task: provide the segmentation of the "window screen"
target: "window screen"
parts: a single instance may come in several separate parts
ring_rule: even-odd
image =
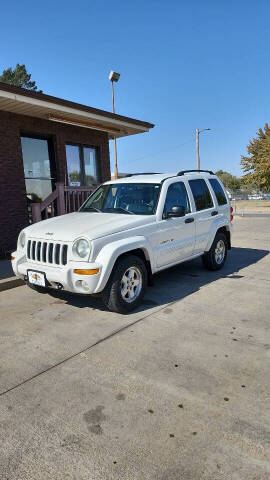
[[[205,209],[207,209],[213,207],[213,203],[212,198],[210,192],[206,183],[203,179],[197,179],[195,180],[190,180],[189,183],[193,194],[196,207],[196,210],[199,211]]]
[[[190,213],[190,206],[188,197],[187,192],[185,186],[183,182],[178,182],[170,185],[168,188],[165,204],[164,208],[164,212],[166,213],[170,211],[174,206],[184,206],[185,208],[186,213]]]
[[[217,201],[219,205],[223,205],[227,204],[227,201],[226,196],[223,189],[221,185],[217,179],[209,179],[210,183],[213,189],[217,199]]]

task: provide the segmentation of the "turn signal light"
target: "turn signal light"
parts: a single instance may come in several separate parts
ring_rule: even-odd
[[[234,217],[233,216],[233,207],[230,207],[230,219],[231,223]]]
[[[97,268],[95,269],[74,269],[74,273],[80,275],[94,275],[99,273],[99,269]]]
[[[10,257],[11,261],[15,260],[15,256],[10,255],[12,256]]]

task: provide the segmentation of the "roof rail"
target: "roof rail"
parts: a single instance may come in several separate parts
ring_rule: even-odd
[[[185,174],[185,173],[200,172],[204,172],[214,175],[214,172],[209,170],[181,170],[183,171],[179,171],[177,174],[177,176],[181,176]]]
[[[126,175],[126,177],[124,178],[140,175],[149,175],[160,174],[160,172],[142,172],[140,173],[133,173]]]

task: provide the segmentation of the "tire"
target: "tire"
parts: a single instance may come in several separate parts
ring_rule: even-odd
[[[219,231],[216,235],[211,247],[209,251],[202,256],[202,260],[205,267],[210,270],[215,271],[221,269],[225,263],[227,257],[228,245],[227,239],[225,234]]]
[[[147,272],[145,264],[139,257],[133,255],[129,255],[118,260],[114,268],[110,278],[106,286],[101,295],[104,305],[110,310],[119,313],[127,313],[133,310],[141,304],[146,289],[147,281]]]

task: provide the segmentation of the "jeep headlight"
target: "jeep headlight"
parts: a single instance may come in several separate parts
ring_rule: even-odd
[[[18,248],[19,248],[23,249],[25,245],[26,240],[26,236],[24,232],[22,232],[19,234],[18,241]]]
[[[89,242],[85,239],[79,239],[74,242],[72,250],[75,255],[75,256],[79,256],[81,258],[85,258],[89,256],[90,252],[90,246]]]

